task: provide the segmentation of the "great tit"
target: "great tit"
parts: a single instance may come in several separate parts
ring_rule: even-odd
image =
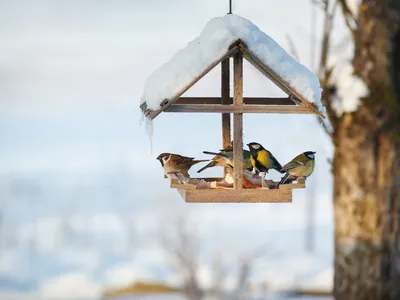
[[[300,154],[293,159],[288,163],[282,167],[282,171],[287,173],[281,180],[279,184],[284,184],[287,180],[292,181],[300,177],[308,177],[313,173],[315,165],[315,152],[311,151],[307,151]]]
[[[188,170],[194,165],[201,162],[205,162],[209,160],[196,160],[192,157],[180,156],[182,155],[167,153],[161,153],[157,158],[160,162],[166,174],[171,173],[180,173],[187,177],[189,177]]]
[[[246,145],[249,147],[249,148],[251,156],[250,155],[250,160],[251,164],[254,168],[256,170],[263,173],[268,173],[268,170],[273,169],[281,173],[284,173],[284,171],[281,171],[282,167],[281,165],[277,160],[272,154],[271,152],[265,149],[262,145],[258,143],[253,142]]]

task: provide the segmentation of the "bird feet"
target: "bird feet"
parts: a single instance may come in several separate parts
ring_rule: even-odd
[[[261,178],[261,185],[263,188],[268,187],[267,183],[265,181],[265,172],[260,172]]]
[[[166,174],[171,176],[172,177],[176,177],[174,178],[178,179],[179,183],[184,184],[189,184],[189,181],[190,179],[186,177],[181,173],[177,172],[169,172]]]

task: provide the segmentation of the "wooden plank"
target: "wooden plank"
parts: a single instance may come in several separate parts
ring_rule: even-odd
[[[180,189],[191,190],[196,190],[196,185],[190,184],[184,184],[171,182],[170,184],[170,188]]]
[[[303,106],[295,106],[271,105],[266,106],[260,105],[245,105],[241,106],[237,105],[209,105],[195,104],[197,105],[189,104],[174,104],[165,112],[174,113],[235,113],[260,113],[283,114],[313,114],[315,113],[308,108]]]
[[[178,93],[171,99],[165,99],[166,103],[159,109],[151,112],[150,117],[152,120],[156,117],[162,112],[168,109],[168,107],[172,104],[188,90],[215,67],[217,65],[227,58],[228,58],[239,50],[239,46],[235,46],[231,48],[230,48],[226,54],[221,58],[215,61],[210,65],[200,74],[196,77]]]
[[[299,93],[286,82],[279,76],[270,68],[263,63],[254,55],[251,52],[245,45],[244,43],[239,43],[239,46],[245,58],[258,70],[272,81],[286,93],[289,95],[294,94],[301,102],[305,107],[307,107],[320,117],[325,119],[325,116],[319,112],[318,108],[310,103],[305,99],[304,99],[300,93]]]
[[[306,180],[306,178],[304,177],[298,177],[296,181],[297,181],[298,184],[305,184]]]
[[[233,171],[233,183],[234,189],[238,190],[243,188],[243,174],[242,170],[243,158],[243,113],[234,113],[233,122],[233,157],[234,166]],[[243,106],[243,57],[241,52],[237,52],[234,56],[234,105],[239,107]]]
[[[288,203],[292,202],[292,190],[266,189],[260,188],[258,189],[241,189],[237,190],[233,189],[206,189],[188,190],[178,189],[178,191],[184,200],[188,203]]]
[[[291,105],[293,106],[297,104],[288,97],[243,97],[244,104],[249,105]],[[174,104],[187,104],[191,105],[200,104],[221,104],[223,99],[220,97],[181,97],[175,101]],[[233,104],[233,97],[229,97],[228,101],[223,103],[224,104]]]
[[[230,99],[230,58],[227,58],[221,62],[221,101],[221,105],[229,105]],[[223,149],[229,146],[231,142],[231,118],[229,113],[222,113],[222,145]],[[227,169],[225,166],[224,171],[224,177],[227,173]]]
[[[223,177],[208,177],[200,178],[202,177],[196,178],[198,177],[193,177],[189,179],[194,180],[202,180],[207,182],[218,181],[222,180],[225,178]]]
[[[306,186],[303,182],[303,184],[298,183],[296,184],[281,184],[279,187],[280,190],[285,190],[298,189],[302,189],[306,188]]]

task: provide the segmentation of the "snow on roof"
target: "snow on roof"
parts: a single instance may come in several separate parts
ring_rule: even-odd
[[[255,56],[270,68],[308,101],[317,105],[320,111],[324,114],[325,110],[321,103],[321,92],[320,83],[316,75],[303,65],[298,62],[291,56],[271,38],[250,21],[237,15],[229,14],[224,16],[211,19],[198,37],[188,43],[186,47],[180,50],[166,63],[152,73],[146,81],[141,99],[141,104],[146,102],[147,108],[153,110],[159,109],[162,101],[166,99],[170,100],[175,98],[182,90],[211,65],[225,56],[230,46],[239,39],[243,41],[251,52]]]

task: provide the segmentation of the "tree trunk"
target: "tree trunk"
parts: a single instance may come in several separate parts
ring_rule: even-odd
[[[399,162],[400,148],[400,75],[400,40],[398,14],[399,8],[396,1],[384,0],[364,0],[360,9],[355,40],[354,71],[362,78],[369,88],[370,94],[354,113],[346,113],[338,119],[334,134],[335,152],[333,164],[334,180],[335,255],[335,269],[334,292],[335,300],[392,299],[400,299],[400,244],[398,228],[400,217],[400,166]]]

